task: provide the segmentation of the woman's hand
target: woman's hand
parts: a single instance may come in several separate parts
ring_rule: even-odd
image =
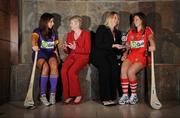
[[[122,58],[121,56],[121,61],[123,61],[127,58],[127,54],[123,54]]]
[[[76,48],[76,44],[74,40],[73,43],[70,43],[67,45],[70,49],[75,50]]]
[[[35,50],[35,52],[40,50],[38,46],[33,46],[32,48],[34,52]]]
[[[155,47],[153,46],[149,46],[149,49],[148,49],[150,52],[155,51]]]
[[[65,50],[67,50],[68,45],[67,44],[65,41],[60,47],[64,49]]]
[[[148,39],[150,43],[150,45],[148,49],[148,51],[150,51],[151,52],[156,50],[155,42],[154,39],[154,35],[150,35]]]
[[[131,47],[129,44],[126,44],[125,46],[128,51]]]
[[[126,47],[123,45],[118,44],[114,44],[113,43],[112,48],[122,49]]]

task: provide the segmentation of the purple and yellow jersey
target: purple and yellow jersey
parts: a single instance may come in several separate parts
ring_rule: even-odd
[[[58,37],[53,31],[52,34],[48,39],[44,39],[44,37],[42,36],[40,28],[36,28],[36,30],[35,28],[32,34],[32,39],[33,39],[37,40],[38,44],[38,48],[39,47],[41,51],[47,52],[51,52],[55,50],[55,45],[59,44],[58,43]]]

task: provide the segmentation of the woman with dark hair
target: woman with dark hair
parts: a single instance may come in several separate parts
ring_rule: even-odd
[[[103,105],[107,106],[110,105],[116,104],[117,92],[117,84],[116,86],[119,76],[119,70],[117,56],[116,50],[120,51],[120,49],[124,48],[123,46],[118,43],[122,43],[121,42],[117,42],[117,39],[120,37],[121,40],[121,33],[115,28],[118,26],[119,22],[119,16],[117,12],[112,12],[114,11],[110,12],[106,12],[104,16],[103,17],[103,25],[100,25],[97,30],[96,33],[95,43],[92,54],[93,66],[94,64],[97,68],[99,73],[99,85],[100,99]]]
[[[58,43],[58,37],[53,30],[54,22],[53,15],[49,13],[45,13],[41,15],[39,23],[39,27],[35,29],[34,30],[32,34],[32,49],[33,51],[32,56],[34,60],[35,51],[38,51],[37,64],[41,71],[40,80],[40,100],[44,105],[48,106],[51,104],[55,104],[56,100],[55,99],[56,92],[56,88],[58,76],[58,65],[57,58],[55,52],[55,48]],[[49,103],[46,96],[46,92],[48,79],[49,77],[50,83],[50,98]],[[50,72],[50,76],[49,74]]]
[[[123,94],[121,98],[119,100],[119,104],[125,104],[129,103],[131,104],[135,104],[139,101],[138,100],[136,92],[137,84],[137,79],[136,74],[146,66],[146,58],[147,48],[149,52],[150,51],[155,51],[155,48],[154,35],[150,27],[146,26],[146,17],[143,12],[140,12],[133,14],[132,18],[133,18],[132,26],[127,35],[127,45],[129,45],[130,49],[123,53],[122,61],[123,61],[121,69],[121,82]],[[128,92],[128,87],[130,83],[131,95],[129,99]],[[148,56],[148,64],[150,61],[150,56]],[[150,46],[147,45],[150,44]]]

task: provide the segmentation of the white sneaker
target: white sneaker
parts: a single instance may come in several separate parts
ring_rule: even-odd
[[[117,104],[117,101],[113,100],[111,100],[109,101],[111,105],[113,105]]]
[[[138,98],[136,94],[132,94],[134,95],[131,95],[129,102],[129,103],[133,105],[137,103],[138,102]]]
[[[129,103],[129,99],[128,95],[123,95],[119,100],[118,102],[120,105],[127,104]]]
[[[41,101],[43,105],[47,106],[51,105],[50,104],[47,99],[46,96],[47,95],[41,95],[40,100]]]
[[[104,106],[108,106],[112,104],[111,103],[110,101],[102,101],[102,102]]]
[[[56,103],[55,97],[55,93],[51,93],[50,95],[50,99],[49,100],[50,104],[52,104],[52,105]]]

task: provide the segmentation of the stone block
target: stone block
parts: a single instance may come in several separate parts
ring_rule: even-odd
[[[157,94],[161,102],[162,101],[170,101],[179,100],[180,98],[180,94],[179,87],[180,83],[179,82],[180,77],[179,79],[180,71],[179,73],[180,66],[174,65],[158,65],[158,63],[155,67],[156,86]],[[27,92],[30,76],[31,72],[32,64],[18,64],[20,65],[16,65],[12,66],[11,72],[10,89],[10,100],[24,100]],[[83,96],[85,100],[98,100],[99,98],[99,93],[98,76],[98,72],[97,68],[90,64],[81,70],[79,75],[80,79],[81,91]],[[149,102],[150,98],[150,90],[151,80],[150,76],[151,72],[150,71],[150,67],[147,68],[147,74],[144,68],[137,76],[138,80],[138,85],[137,92],[140,102],[146,100],[146,102]],[[37,72],[36,75],[34,90],[34,98],[37,102],[39,95],[39,83],[38,78],[39,72]],[[58,99],[61,99],[62,91],[62,85],[60,80],[60,83],[57,88]]]
[[[11,69],[11,73],[10,88],[10,100],[13,101],[23,101],[25,99],[29,85],[31,72],[32,68],[32,64],[20,64],[18,65],[13,65]],[[38,99],[39,93],[39,83],[38,78],[39,74],[38,69],[36,69],[36,73],[34,81],[34,100],[36,101]]]
[[[160,101],[176,101],[180,99],[180,86],[179,88],[180,82],[180,76],[179,78],[180,72],[180,65],[168,64],[156,64],[155,67],[155,76],[156,88],[157,96],[159,97]],[[148,67],[148,98],[150,98],[150,86],[151,84],[150,67]]]
[[[96,67],[94,65],[90,64],[89,67],[91,71],[90,75],[89,73],[91,80],[91,99],[94,100],[98,100],[100,98],[99,93],[99,84],[98,80],[99,82],[98,77],[98,71]]]
[[[99,82],[98,75],[98,71],[96,67],[91,64],[90,63],[90,68],[91,72],[90,70],[91,74],[90,72],[91,84],[91,99],[94,100],[99,100],[100,96],[99,95],[99,85],[98,80]],[[144,100],[145,94],[144,96],[145,92],[144,93],[145,89],[145,85],[144,81],[145,83],[144,74],[144,70],[139,73],[138,74],[138,85],[137,90],[138,96],[140,100]],[[116,82],[118,82],[117,85],[117,98],[121,97],[122,95],[122,90],[121,86],[120,79]]]
[[[81,70],[79,74],[80,80],[81,92],[84,99],[85,100],[91,100],[91,76],[90,78],[91,69],[89,65],[86,66]]]
[[[10,100],[13,101],[21,101],[25,99],[27,93],[28,87],[30,80],[31,71],[32,67],[32,64],[21,64],[17,65],[13,65],[11,71],[10,89]],[[91,70],[88,69],[90,69],[88,65],[82,69],[79,74],[80,78],[81,91],[83,96],[85,100],[90,100],[91,98],[91,79],[89,75]],[[39,100],[39,78],[40,70],[37,69],[35,77],[34,90],[34,100],[37,101]],[[62,96],[62,85],[61,78],[59,78],[57,86],[57,99],[58,101],[61,100]],[[61,68],[60,66],[59,70]]]

